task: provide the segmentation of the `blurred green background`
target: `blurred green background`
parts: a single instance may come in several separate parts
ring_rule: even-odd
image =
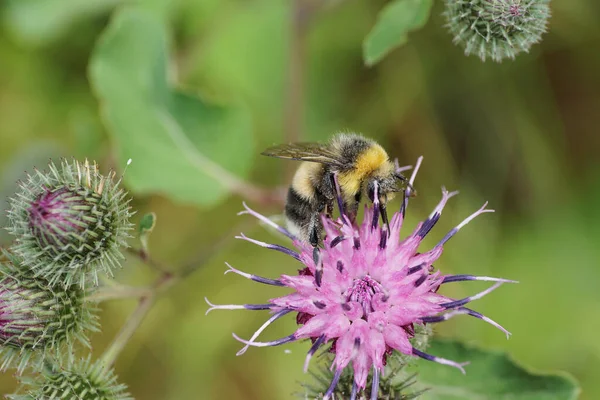
[[[496,212],[476,219],[451,241],[436,266],[446,272],[499,276],[520,281],[519,286],[506,285],[473,306],[513,332],[511,339],[481,321],[461,316],[437,327],[437,334],[509,352],[513,358],[536,371],[568,371],[582,383],[582,399],[600,399],[600,245],[600,24],[600,3],[594,0],[553,0],[550,28],[542,43],[513,61],[496,64],[465,56],[444,29],[443,4],[437,0],[427,27],[410,35],[409,43],[372,68],[364,67],[360,47],[385,1],[337,0],[312,16],[305,38],[305,51],[293,54],[292,0],[155,0],[137,2],[167,30],[170,54],[164,70],[172,86],[248,105],[251,121],[245,131],[233,132],[231,159],[245,158],[234,167],[258,185],[274,187],[284,182],[284,162],[259,156],[261,148],[288,140],[296,129],[304,140],[326,140],[334,131],[358,131],[376,139],[403,164],[411,164],[421,154],[426,158],[417,180],[419,196],[410,202],[408,228],[427,215],[440,198],[440,186],[460,190],[424,246],[431,245],[487,199]],[[283,293],[231,275],[223,276],[226,261],[245,271],[273,278],[298,267],[284,256],[233,239],[193,275],[161,297],[116,364],[117,373],[137,399],[286,399],[299,389],[306,343],[268,349],[251,349],[241,357],[234,356],[240,345],[231,336],[232,331],[246,338],[265,320],[266,313],[219,310],[206,316],[205,296],[215,303],[259,303]],[[112,167],[121,170],[129,154],[122,154],[127,137],[114,135],[103,121],[97,94],[104,89],[90,83],[89,63],[99,38],[125,0],[4,0],[0,6],[0,200],[2,210],[24,171],[62,156],[96,159],[105,171]],[[219,237],[240,232],[271,242],[278,240],[247,216],[237,217],[243,197],[234,195],[197,203],[134,183],[143,172],[162,180],[179,180],[177,167],[150,157],[145,147],[153,145],[147,120],[126,109],[141,138],[128,144],[137,150],[128,173],[138,219],[146,211],[156,211],[159,222],[150,242],[153,256],[174,270],[208,252]],[[92,336],[94,354],[101,354],[135,306],[134,299],[102,303],[102,332]],[[157,273],[130,258],[115,279],[140,286],[152,282]],[[278,322],[263,335],[264,339],[286,336],[296,327],[293,317]],[[290,93],[289,76],[302,67],[304,99]],[[485,287],[466,283],[445,288],[447,295],[463,297]],[[203,192],[221,190],[205,179],[200,183],[185,176],[185,186]],[[0,375],[0,394],[9,393],[16,387],[13,375]],[[270,216],[281,212],[280,207],[252,204],[254,208]],[[11,240],[3,231],[0,243]]]

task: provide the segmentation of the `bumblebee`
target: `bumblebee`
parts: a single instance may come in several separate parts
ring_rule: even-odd
[[[320,216],[324,211],[331,218],[337,193],[336,182],[340,193],[340,207],[353,223],[356,216],[360,200],[364,194],[374,203],[376,193],[382,222],[389,226],[385,204],[394,197],[396,192],[403,190],[402,183],[406,182],[406,178],[396,171],[395,165],[390,160],[385,150],[375,141],[353,133],[341,133],[336,135],[327,143],[303,143],[283,144],[269,148],[261,154],[278,158],[302,161],[294,176],[288,191],[285,212],[288,228],[293,234],[316,248],[321,240],[323,227]]]

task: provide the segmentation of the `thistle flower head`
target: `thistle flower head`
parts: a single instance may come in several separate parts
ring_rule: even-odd
[[[484,61],[488,58],[498,62],[506,58],[514,59],[519,52],[527,52],[533,44],[538,43],[546,29],[547,23],[550,15],[549,0],[446,0],[446,8],[445,15],[448,22],[447,26],[454,37],[454,42],[464,47],[466,55],[476,54]]]
[[[354,225],[344,213],[336,220],[323,217],[323,223],[326,234],[322,248],[315,250],[308,244],[298,240],[282,227],[275,226],[278,230],[294,240],[296,251],[277,245],[260,242],[243,236],[239,237],[261,246],[283,252],[298,260],[303,266],[298,275],[281,275],[279,279],[269,279],[240,271],[229,265],[229,271],[260,283],[291,288],[293,293],[269,300],[268,304],[212,305],[209,310],[222,309],[271,310],[272,316],[247,341],[234,334],[235,338],[246,345],[237,354],[242,355],[250,346],[258,347],[275,346],[308,338],[313,342],[306,359],[305,371],[313,354],[327,342],[336,356],[331,367],[334,372],[332,381],[324,396],[325,400],[330,399],[345,368],[351,368],[354,378],[350,399],[356,399],[359,392],[365,389],[368,375],[372,372],[371,400],[378,399],[379,381],[389,354],[396,352],[425,359],[457,368],[463,372],[465,364],[430,355],[416,348],[410,340],[415,334],[415,325],[440,322],[459,314],[467,314],[490,323],[509,335],[507,331],[492,320],[465,306],[493,291],[508,280],[468,275],[446,275],[434,270],[433,263],[441,256],[445,243],[470,221],[480,214],[493,211],[482,207],[445,235],[440,242],[429,251],[418,253],[419,244],[436,224],[447,201],[458,192],[443,191],[442,199],[426,220],[418,224],[411,234],[403,240],[399,238],[410,191],[410,187],[405,194],[401,210],[392,217],[388,226],[379,224],[379,205],[377,201],[365,211],[361,225]],[[438,293],[439,287],[448,282],[478,280],[495,282],[492,286],[476,295],[456,300]],[[292,312],[297,313],[297,321],[301,325],[294,333],[280,339],[266,342],[256,340],[266,327],[276,320]],[[247,208],[246,212],[273,226],[270,220]],[[420,158],[410,181],[412,185],[421,160]]]
[[[132,228],[129,219],[131,213],[126,194],[119,186],[119,182],[113,182],[114,171],[105,176],[99,173],[96,165],[74,161],[70,162],[63,160],[59,166],[50,163],[48,172],[36,171],[20,184],[20,192],[11,201],[11,208],[8,213],[10,224],[7,230],[17,238],[13,250],[36,275],[48,279],[51,285],[60,284],[67,287],[76,280],[83,287],[90,276],[96,282],[98,270],[111,274],[112,270],[120,265],[121,254],[120,247],[126,245],[127,232]]]
[[[30,364],[38,366],[49,356],[61,358],[72,353],[72,348],[75,340],[88,345],[86,334],[88,330],[97,331],[97,323],[90,307],[84,300],[85,293],[78,285],[66,289],[62,287],[51,287],[44,278],[32,276],[21,264],[20,259],[5,253],[6,261],[0,262],[0,369],[4,370],[15,366],[20,373]]]
[[[8,398],[14,400],[78,399],[85,400],[133,400],[126,391],[127,387],[123,384],[119,384],[113,370],[104,366],[100,361],[93,363],[88,358],[77,362],[71,360],[64,366],[48,364],[39,377],[35,379],[27,378],[22,378],[22,394],[9,395]]]

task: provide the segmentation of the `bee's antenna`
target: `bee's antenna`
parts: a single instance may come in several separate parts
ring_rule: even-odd
[[[415,192],[417,192],[416,191],[410,182],[409,179],[404,176],[398,172],[396,172],[395,175],[396,178],[406,184],[407,188],[411,190],[409,191]]]

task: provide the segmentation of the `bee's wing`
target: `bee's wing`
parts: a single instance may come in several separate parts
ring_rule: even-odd
[[[337,155],[333,152],[325,145],[318,143],[294,143],[290,144],[283,144],[271,147],[260,153],[264,155],[278,158],[294,160],[313,162],[331,165],[334,165],[342,167],[344,165]]]

